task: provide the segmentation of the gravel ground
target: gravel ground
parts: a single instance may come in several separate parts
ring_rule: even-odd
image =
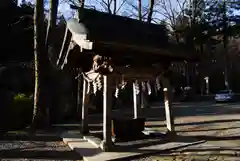
[[[187,147],[185,148],[179,149],[169,154],[158,154],[151,156],[130,160],[133,161],[209,161],[240,161],[240,155],[239,151],[240,139],[239,140],[240,132],[240,127],[239,129],[240,122],[238,121],[234,121],[234,122],[222,124],[222,123],[213,124],[210,126],[205,127],[199,126],[202,129],[209,129],[214,128],[216,129],[217,127],[222,128],[225,130],[207,131],[202,132],[199,134],[213,137],[233,137],[232,139],[230,138],[226,138],[226,140],[217,140],[207,141],[206,143]],[[197,125],[195,128],[198,129]]]
[[[57,137],[52,135],[28,136],[23,136],[16,135],[12,136],[8,136],[0,137],[0,160],[3,161],[23,160],[24,161],[51,161],[62,160],[64,161],[81,160],[81,156],[75,152],[74,152]]]
[[[240,154],[239,150],[240,140],[239,138],[240,134],[240,121],[236,121],[238,117],[239,119],[239,115],[231,115],[227,117],[225,116],[219,116],[216,118],[211,117],[206,119],[202,118],[199,122],[203,120],[207,122],[213,120],[222,120],[222,122],[214,122],[210,124],[205,125],[199,124],[201,125],[185,126],[187,127],[182,126],[176,127],[180,135],[191,136],[206,136],[204,137],[207,141],[206,143],[187,147],[185,148],[179,149],[171,153],[167,154],[158,154],[130,160],[133,161],[209,161],[240,161]],[[226,139],[215,140],[214,137],[225,137]],[[196,122],[197,117],[195,117],[194,121],[189,120],[189,121],[183,120],[189,122]],[[209,141],[208,139],[209,136]]]

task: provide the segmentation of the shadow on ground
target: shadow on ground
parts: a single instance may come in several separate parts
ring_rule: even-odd
[[[161,153],[157,152],[156,153],[152,152],[150,155],[136,156],[131,158],[127,158],[121,161],[133,161],[133,160],[137,161],[138,159],[143,160],[145,160],[142,158],[146,158],[146,160],[153,160],[153,158],[156,160],[166,160],[164,159],[171,161],[177,160],[186,161],[201,161],[210,159],[211,160],[218,161],[222,161],[226,159],[224,158],[230,158],[234,157],[235,158],[239,158],[240,156],[240,147],[236,146],[231,146],[219,147],[218,145],[214,146],[215,145],[208,146],[210,145],[204,146],[201,145],[197,146],[189,146],[185,148],[184,147],[179,149],[174,149],[170,151],[161,151]],[[231,140],[235,140],[240,139],[240,136],[236,137],[216,137],[200,136],[196,138],[200,139],[198,140],[205,139],[208,141],[214,141]],[[177,136],[176,138],[179,140],[184,140],[189,139],[189,136]]]
[[[215,120],[205,121],[195,122],[179,123],[175,123],[175,126],[181,126],[196,125],[203,125],[217,123],[227,123],[240,121],[240,119],[228,119],[224,120],[220,119],[222,120]],[[147,125],[145,126],[151,128],[156,127],[163,127],[167,126],[164,124],[156,124],[158,125],[154,124],[156,125]],[[180,132],[184,132],[182,131],[177,131]]]
[[[4,159],[4,158],[17,160],[22,159],[37,160],[35,159],[52,160],[81,160],[82,158],[79,154],[71,150],[68,146],[63,143],[60,137],[59,137],[55,134],[48,134],[44,133],[38,134],[31,134],[26,133],[22,134],[7,134],[0,136],[0,159]]]
[[[208,141],[235,141],[240,140],[240,136],[233,136],[227,137],[213,136],[199,135],[195,136],[195,138],[196,138]]]
[[[237,103],[223,103],[219,104],[215,103],[203,103],[199,102],[201,103],[186,103],[174,104],[173,107],[173,113],[175,117],[179,117],[196,116],[213,116],[217,115],[236,114],[240,114],[240,104],[236,102]],[[165,116],[165,111],[164,106],[153,106],[153,108],[145,109],[144,110],[144,116],[148,117],[149,119],[154,121],[154,117],[156,121],[159,120],[161,121]]]
[[[0,135],[0,141],[40,141],[47,142],[52,141],[50,142],[58,141],[62,141],[60,137],[56,136],[56,134],[42,134],[38,135],[34,134],[3,134],[5,135]]]
[[[181,132],[182,133],[186,132],[190,133],[195,132],[202,132],[217,131],[221,131],[228,130],[239,129],[240,131],[240,127],[230,127],[228,128],[220,128],[206,129],[199,129],[201,130],[192,129],[188,130],[190,129],[186,130],[179,130],[176,132]]]
[[[223,115],[240,114],[240,104],[238,103],[221,103],[223,104],[209,103],[210,102],[205,103],[199,102],[201,103],[184,103],[174,104],[173,109],[173,113],[176,118],[180,117],[197,116],[207,116],[211,117],[212,116]],[[160,105],[155,105],[151,108],[147,108],[142,110],[143,117],[147,118],[147,121],[151,121],[155,122],[160,121],[165,121],[165,111],[164,106]],[[93,114],[89,115],[89,124],[90,130],[102,130],[102,114]],[[226,122],[240,121],[240,120],[234,119],[225,120],[227,119],[223,120],[217,120],[207,121],[195,122],[197,121],[186,123],[176,123],[176,126],[197,125]],[[121,109],[113,111],[112,114],[113,117],[132,118],[133,118],[133,109],[129,108],[131,109]],[[80,128],[80,122],[78,122],[73,124],[59,125],[62,128],[69,130],[79,130]],[[148,125],[145,127],[165,127],[165,123],[160,123],[162,124]]]
[[[0,154],[0,158],[14,158],[19,159],[17,158],[32,159],[36,159],[53,160],[77,160],[81,159],[81,156],[80,156],[76,153],[72,151],[57,151],[53,150],[45,151],[47,150],[39,151],[33,150],[17,149],[13,149],[15,150],[9,149],[11,150],[1,150]]]

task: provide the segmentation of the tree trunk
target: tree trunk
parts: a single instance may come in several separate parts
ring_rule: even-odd
[[[114,2],[113,7],[113,15],[116,15],[117,7],[117,0],[113,0],[113,4]]]
[[[46,101],[47,104],[45,105],[48,107],[49,111],[51,117],[51,122],[54,121],[52,118],[54,118],[55,112],[53,108],[54,107],[56,107],[57,103],[57,102],[53,100],[57,100],[55,96],[56,96],[56,92],[54,86],[55,88],[56,83],[54,83],[54,77],[52,76],[56,75],[56,72],[54,66],[55,62],[52,62],[51,58],[50,57],[56,54],[55,51],[55,47],[54,38],[56,27],[56,22],[58,9],[58,5],[59,1],[57,0],[50,0],[49,4],[50,6],[50,10],[48,20],[48,24],[46,36],[45,40],[45,45],[46,53],[49,55],[46,55],[45,70],[46,74],[45,72],[46,79],[44,80],[48,80],[45,82],[46,88],[46,94],[44,94],[49,96]],[[51,46],[53,50],[50,51],[49,48]]]
[[[149,15],[148,13],[147,22],[150,24],[152,20],[152,18],[153,10],[155,1],[154,0],[150,0]]]
[[[44,39],[44,4],[43,0],[36,0],[34,16],[34,49],[35,77],[35,82],[34,101],[34,109],[33,114],[32,127],[35,128],[39,126],[39,124],[41,124],[43,120],[42,119],[47,116],[47,113],[45,108],[43,104],[42,103],[42,92],[40,86],[41,85],[42,86],[41,82],[42,78],[42,67],[41,58],[43,55],[45,50]]]
[[[48,25],[47,29],[46,40],[45,45],[48,46],[51,41],[53,42],[54,31],[56,27],[56,21],[57,17],[58,5],[59,1],[57,0],[50,0],[49,5],[50,3],[50,9],[48,21]]]
[[[142,21],[142,0],[138,0],[138,16],[140,21]]]
[[[228,25],[227,14],[226,1],[224,1],[224,12],[223,17],[224,29],[223,27],[224,32],[224,36],[223,40],[225,55],[225,61],[224,76],[225,88],[227,89],[231,88],[229,86],[229,78],[228,69],[229,65],[228,54],[228,43],[229,45],[228,38]]]
[[[84,8],[85,0],[81,0],[79,1],[80,3],[80,8]]]

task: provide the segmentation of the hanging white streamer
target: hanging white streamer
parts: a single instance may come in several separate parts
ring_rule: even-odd
[[[102,77],[103,76],[99,75],[96,80],[97,85],[97,89],[100,90],[102,89],[103,85],[102,86],[103,82]]]
[[[147,83],[148,95],[151,95],[152,92],[150,82],[149,80]]]
[[[136,80],[134,83],[134,88],[137,95],[140,93],[140,89],[138,81]]]
[[[146,85],[144,81],[141,82],[142,87],[142,91],[146,91]]]
[[[102,75],[98,75],[92,83],[93,87],[93,91],[95,95],[96,93],[96,92],[101,90],[103,86],[103,84]]]
[[[92,83],[88,82],[87,89],[87,94],[90,94],[91,90],[91,84]]]
[[[92,82],[93,87],[93,91],[95,95],[97,91],[98,90],[97,85],[97,83],[96,82]]]
[[[160,81],[158,76],[156,79],[156,82],[157,90],[160,90],[161,88],[161,86]]]
[[[119,88],[117,86],[115,92],[115,97],[118,98],[119,94]]]

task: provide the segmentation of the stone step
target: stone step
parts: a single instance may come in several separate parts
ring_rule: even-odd
[[[189,146],[203,143],[204,141],[193,140],[189,141],[177,141],[167,142],[163,143],[163,142],[152,145],[143,146],[139,148],[133,149],[129,149],[124,147],[123,149],[117,148],[117,150],[113,152],[104,152],[98,147],[90,142],[89,142],[82,137],[80,133],[75,131],[76,132],[63,132],[61,136],[64,142],[73,150],[74,150],[82,156],[85,161],[109,161],[120,160],[128,158],[132,158],[140,156],[150,155],[151,154],[155,154],[164,151],[168,151]]]

